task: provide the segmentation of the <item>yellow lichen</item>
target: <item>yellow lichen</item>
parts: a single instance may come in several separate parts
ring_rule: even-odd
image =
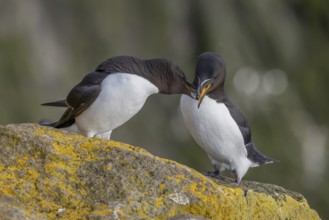
[[[0,164],[0,172],[2,172],[5,168],[6,167],[2,164]]]
[[[159,185],[159,189],[162,191],[165,189],[165,185],[166,184],[162,183]]]
[[[57,218],[68,219],[103,217],[111,219],[129,219],[133,216],[137,219],[162,219],[180,214],[191,214],[212,219],[319,219],[315,211],[310,209],[306,201],[298,201],[291,197],[286,195],[277,200],[267,194],[255,192],[250,190],[246,195],[242,189],[219,185],[192,169],[169,160],[155,157],[143,149],[113,141],[108,141],[97,138],[87,138],[82,136],[35,125],[23,125],[33,129],[33,137],[44,145],[33,146],[27,151],[22,153],[7,164],[0,164],[0,194],[16,199],[33,210],[44,218],[53,219]],[[124,189],[124,199],[119,201],[105,200],[94,201],[87,196],[93,196],[89,187],[93,187],[93,180],[89,183],[79,177],[79,170],[83,169],[87,164],[100,163],[100,179],[106,181],[117,178],[117,172],[128,172],[116,190]],[[154,173],[154,169],[150,170],[144,162],[151,159],[150,165],[175,170],[155,184],[152,180],[157,177]],[[15,147],[24,138],[12,137],[8,146]],[[124,157],[129,154],[133,155],[134,165],[132,167]],[[134,197],[135,191],[143,197]],[[138,158],[141,162],[143,167],[138,167]],[[112,159],[110,163],[102,163],[108,159]],[[103,183],[96,187],[108,186]],[[111,191],[113,198],[118,195]],[[118,154],[112,154],[113,151],[122,152]],[[142,171],[141,175],[131,175]],[[125,171],[118,170],[121,166]],[[31,215],[27,211],[27,216]],[[109,174],[109,178],[105,178]]]
[[[156,198],[155,202],[155,206],[156,208],[160,208],[163,204],[163,197],[160,197]]]

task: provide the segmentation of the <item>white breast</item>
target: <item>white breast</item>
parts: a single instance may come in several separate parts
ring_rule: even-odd
[[[143,106],[146,100],[151,94],[158,93],[158,88],[149,81],[137,75],[124,73],[118,73],[114,74],[111,74],[104,79],[101,85],[102,89],[99,95],[89,108],[76,118],[76,124],[82,134],[83,133],[88,136],[94,136],[114,129],[122,125],[136,114]]]
[[[230,114],[224,103],[218,103],[214,100],[206,96],[198,110],[198,101],[191,98],[185,95],[182,95],[180,103],[181,110],[185,124],[193,137],[196,141],[206,152],[212,159],[217,161],[220,163],[224,163],[234,167],[238,165],[240,160],[245,160],[247,154],[244,144],[243,137],[236,123]]]

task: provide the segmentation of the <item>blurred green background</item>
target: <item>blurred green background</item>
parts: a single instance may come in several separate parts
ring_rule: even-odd
[[[57,120],[65,109],[45,107],[41,107],[40,103],[65,98],[70,89],[101,62],[110,57],[120,55],[132,55],[144,58],[163,57],[172,59],[184,69],[189,79],[193,80],[196,57],[203,51],[216,51],[226,59],[228,75],[226,85],[227,92],[246,114],[252,131],[255,144],[264,153],[281,161],[277,164],[268,165],[250,170],[244,179],[276,184],[301,193],[306,197],[312,207],[318,211],[322,218],[328,219],[329,195],[328,135],[329,113],[329,0],[286,0],[216,1],[206,0],[200,1],[180,0],[155,1],[149,0],[92,1],[40,0],[20,1],[0,0],[0,124],[35,122],[43,118]],[[211,170],[211,165],[206,155],[196,144],[184,126],[179,107],[179,95],[155,95],[150,97],[141,112],[113,133],[113,139],[143,147],[158,156],[175,160],[200,171]]]

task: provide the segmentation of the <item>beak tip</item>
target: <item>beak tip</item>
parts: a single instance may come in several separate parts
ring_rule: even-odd
[[[198,109],[199,109],[202,102],[207,93],[207,92],[212,86],[212,84],[209,84],[204,87],[202,88],[200,85],[197,89],[197,93],[196,94],[197,100],[199,100],[198,105]]]
[[[201,103],[199,100],[198,104],[197,108],[198,107],[199,110]]]

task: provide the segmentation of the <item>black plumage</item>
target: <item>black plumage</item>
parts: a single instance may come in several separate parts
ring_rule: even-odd
[[[184,73],[178,65],[167,59],[160,58],[152,59],[142,59],[130,56],[118,56],[109,59],[98,65],[94,71],[86,75],[79,84],[76,85],[69,93],[66,99],[55,102],[45,103],[42,105],[51,106],[67,107],[67,109],[62,116],[56,123],[49,124],[57,128],[62,128],[70,126],[75,123],[75,118],[85,111],[97,98],[102,90],[102,81],[111,74],[125,73],[126,74],[133,74],[145,78],[157,87],[160,93],[167,94],[186,94],[190,96],[193,86],[187,81]]]
[[[241,179],[245,174],[249,168],[263,164],[271,163],[276,161],[259,152],[256,148],[252,140],[251,131],[245,116],[238,106],[231,101],[227,95],[224,88],[226,73],[225,63],[222,57],[213,52],[205,52],[198,57],[193,85],[196,89],[196,97],[198,101],[193,101],[189,98],[182,96],[181,103],[181,107],[184,120],[195,139],[207,153],[212,162],[215,169],[214,175],[219,175],[221,170],[230,169],[236,174],[236,182],[239,183]],[[207,97],[207,106],[203,107],[204,97]],[[230,129],[233,133],[227,134],[226,129]],[[210,118],[210,114],[213,118],[216,114],[220,119]],[[203,108],[201,111],[197,109]],[[197,103],[197,108],[194,107]]]

